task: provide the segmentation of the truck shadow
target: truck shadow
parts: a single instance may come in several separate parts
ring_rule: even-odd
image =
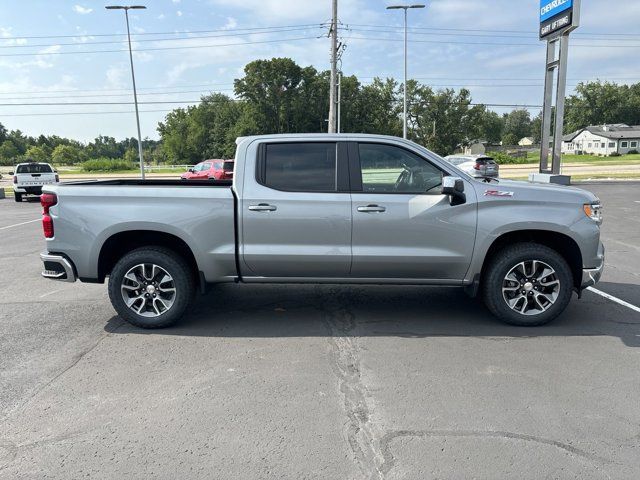
[[[620,338],[626,346],[640,347],[640,314],[589,292],[585,292],[581,300],[574,298],[563,315],[550,324],[542,327],[519,327],[503,324],[493,317],[480,301],[467,297],[461,289],[404,286],[275,285],[219,285],[206,295],[200,296],[189,314],[173,327],[156,330],[145,330],[131,326],[116,316],[109,320],[104,330],[118,334],[143,334],[186,336],[236,337],[378,336],[417,338],[442,336],[459,337],[504,337],[523,338],[553,336],[611,336]],[[640,287],[636,285],[601,283],[599,289],[612,292],[623,290],[629,291],[629,299],[640,298]]]

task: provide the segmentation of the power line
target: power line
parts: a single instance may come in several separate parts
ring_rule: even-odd
[[[429,32],[421,30],[419,31],[412,31],[409,28],[411,35],[436,36],[473,37],[494,38],[503,38],[512,39],[523,38],[530,39],[536,35],[504,35],[492,33],[468,33],[446,32]],[[390,27],[394,29],[375,28],[377,29],[363,28],[356,28],[347,26],[346,29],[350,31],[358,32],[391,33],[403,33],[400,29],[400,27]],[[597,37],[593,38],[582,38],[586,41],[613,41],[620,42],[625,41],[627,42],[632,41],[636,42],[640,40],[640,36],[633,38],[601,38]]]
[[[542,48],[543,44],[525,43],[486,42],[480,42],[448,41],[426,40],[407,40],[411,43],[447,44],[478,45],[502,46],[506,47],[519,46],[538,47]],[[585,47],[594,48],[598,47],[613,48],[640,48],[640,44],[636,45],[596,45],[576,44],[572,44],[571,47]],[[353,36],[349,39],[357,39],[382,41],[403,42],[403,39],[357,36]]]
[[[310,30],[311,27],[296,28],[273,30],[257,31],[241,33],[231,33],[212,35],[195,35],[187,37],[173,38],[147,39],[143,39],[135,40],[136,43],[151,42],[175,42],[196,39],[201,39],[227,37],[267,34],[271,34],[287,32]],[[127,40],[115,40],[117,41],[76,42],[45,44],[30,44],[8,45],[0,45],[0,49],[21,48],[51,47],[56,46],[79,46],[105,44],[126,44]],[[315,26],[319,29],[323,27]]]
[[[434,27],[410,27],[411,29],[416,30],[441,31],[462,32],[483,32],[493,34],[495,34],[495,30],[489,29],[450,28]],[[640,36],[640,34],[634,33],[608,32],[586,32],[573,32],[572,35],[577,35],[581,36],[588,35],[617,36]],[[360,24],[350,23],[346,26],[352,25],[353,26],[366,27],[395,28],[399,29],[404,27],[401,26],[397,26],[366,24]],[[513,34],[527,33],[533,35],[538,35],[538,31],[520,30],[508,30],[500,29],[500,33],[515,33]]]
[[[3,117],[20,117],[43,116],[64,116],[87,115],[119,114],[125,114],[129,115],[136,112],[133,110],[129,111],[105,111],[83,112],[61,112],[39,113],[10,114],[2,114]],[[139,113],[150,113],[171,112],[174,110],[162,109],[157,110],[139,110]]]
[[[310,36],[308,37],[299,37],[278,39],[274,40],[252,41],[236,43],[220,44],[198,45],[167,47],[160,47],[137,49],[133,52],[172,50],[190,49],[199,48],[211,48],[259,44],[278,43],[293,41],[316,39],[321,38],[317,36]],[[82,51],[52,52],[25,53],[7,54],[0,54],[0,57],[37,56],[60,55],[92,54],[101,53],[114,53],[129,52],[125,49],[119,49],[117,50],[86,50]]]
[[[59,93],[88,92],[112,92],[119,91],[126,92],[126,94],[132,94],[132,88],[122,88],[120,89],[77,89],[55,90],[27,91],[22,91],[0,92],[0,95],[15,94]],[[169,86],[143,87],[138,87],[137,90],[151,90],[163,88],[181,88],[215,86],[231,86],[230,82],[225,82],[223,83],[212,83],[188,84]]]
[[[276,29],[283,28],[309,27],[316,26],[322,26],[327,24],[310,23],[312,24],[304,24],[288,25],[265,27],[237,28],[230,29],[198,30],[167,31],[163,32],[132,32],[130,36],[161,35],[169,35],[192,34],[239,31],[249,31],[262,30],[270,28]],[[55,38],[69,38],[92,37],[114,37],[119,36],[126,37],[127,33],[100,33],[96,34],[84,33],[76,33],[78,34],[55,35],[18,36],[3,37],[1,40],[34,39]]]

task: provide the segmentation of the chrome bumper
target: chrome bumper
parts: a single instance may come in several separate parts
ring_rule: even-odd
[[[600,265],[595,268],[583,269],[582,275],[581,290],[594,285],[600,280],[604,269],[605,260],[604,251],[604,247],[602,244],[600,247],[602,251],[600,257]]]
[[[76,277],[74,269],[70,261],[61,255],[50,254],[45,252],[40,254],[40,257],[44,264],[44,268],[42,272],[43,277],[56,280],[68,282],[76,282]]]

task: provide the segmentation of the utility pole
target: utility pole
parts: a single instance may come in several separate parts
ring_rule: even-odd
[[[138,140],[138,148],[141,179],[144,180],[145,178],[142,141],[140,125],[139,113],[135,78],[131,44],[129,24],[128,11],[131,9],[146,9],[146,6],[136,5],[130,6],[113,5],[104,7],[109,10],[124,10],[125,14],[127,30],[128,44],[132,79],[134,99],[136,117]]]
[[[329,110],[328,129],[328,133],[336,133],[337,129],[336,101],[337,93],[337,51],[338,47],[337,42],[337,16],[338,0],[332,0],[332,15],[330,35],[331,41],[331,60],[330,83],[329,102],[330,100]]]
[[[407,139],[407,120],[408,122],[407,113],[407,10],[410,9],[425,8],[425,5],[421,4],[416,4],[412,5],[396,5],[388,6],[387,9],[404,9],[404,65],[403,106],[403,138]]]
[[[341,133],[341,91],[342,73],[340,70],[337,75],[338,75],[337,90],[337,133]]]

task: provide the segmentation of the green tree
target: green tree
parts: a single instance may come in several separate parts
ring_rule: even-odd
[[[481,138],[491,143],[499,143],[502,137],[504,126],[504,120],[500,115],[493,111],[489,110],[485,110],[481,115]]]
[[[512,133],[508,133],[503,136],[502,142],[504,146],[512,146],[517,145],[519,141],[522,138]]]
[[[294,131],[293,121],[295,116],[293,111],[294,101],[298,87],[302,79],[302,69],[292,60],[288,58],[274,58],[270,60],[258,60],[251,62],[245,66],[243,78],[234,80],[234,88],[237,96],[249,102],[254,112],[259,127],[263,133],[285,133]]]
[[[457,92],[452,89],[446,89],[435,92],[428,86],[420,85],[412,80],[408,84],[408,95],[411,100],[411,108],[409,112],[410,126],[409,137],[439,154],[444,155],[453,153],[458,146],[467,144],[481,135],[481,122],[484,106],[472,106],[470,92],[464,88]]]
[[[57,165],[73,165],[79,163],[81,163],[88,158],[82,149],[76,146],[72,145],[58,144],[53,150],[51,157],[52,162]]]
[[[47,149],[43,146],[31,145],[33,146],[28,147],[25,156],[29,161],[42,162],[50,162],[51,156],[47,151]]]
[[[0,146],[0,164],[5,165],[12,165],[16,163],[16,160],[20,153],[19,151],[11,140],[4,140]]]
[[[607,123],[625,123],[631,125],[640,124],[640,82],[633,85],[618,85],[614,83],[597,81],[593,82],[579,83],[575,90],[577,92],[566,100],[565,123],[565,131],[571,132],[590,125],[599,125]]]
[[[519,140],[525,137],[531,136],[531,122],[530,113],[524,109],[516,109],[505,115],[505,120],[503,134],[503,143],[507,143],[512,145],[517,144]],[[505,141],[508,135],[510,141],[516,136],[516,140],[514,143]]]

